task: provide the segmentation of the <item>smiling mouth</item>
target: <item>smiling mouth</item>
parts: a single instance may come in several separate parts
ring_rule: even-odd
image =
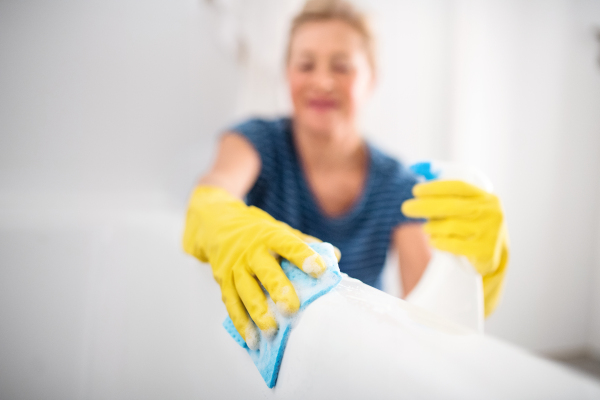
[[[327,99],[313,99],[308,101],[307,103],[309,107],[318,111],[327,111],[335,109],[339,106],[338,105],[336,101]]]

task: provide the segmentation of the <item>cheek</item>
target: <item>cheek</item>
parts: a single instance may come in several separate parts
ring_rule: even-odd
[[[291,72],[287,74],[288,76],[288,84],[291,96],[294,103],[295,103],[299,100],[306,85],[306,81],[305,77],[298,73]]]
[[[347,102],[347,106],[353,110],[359,107],[364,101],[367,95],[368,91],[368,82],[362,76],[354,75],[348,77],[341,83],[340,87],[341,87]]]

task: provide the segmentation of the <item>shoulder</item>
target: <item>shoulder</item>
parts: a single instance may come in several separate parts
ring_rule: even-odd
[[[255,149],[258,153],[263,163],[269,164],[281,149],[285,149],[286,138],[286,134],[289,130],[291,125],[291,120],[287,118],[267,119],[259,118],[252,118],[232,126],[227,131],[236,133],[244,137]]]
[[[384,204],[388,211],[386,218],[393,228],[406,222],[422,222],[421,220],[409,218],[402,213],[401,208],[402,203],[407,200],[413,198],[412,188],[419,182],[417,176],[399,160],[389,155],[374,147],[369,145],[372,159],[373,177],[374,181],[373,186],[373,201],[377,203]]]
[[[278,167],[281,163],[282,157],[285,158],[281,153],[286,151],[287,135],[291,122],[289,118],[266,119],[260,118],[251,118],[235,125],[229,128],[228,131],[240,135],[246,139],[257,152],[261,162],[261,177],[268,177],[277,172]]]
[[[290,126],[290,119],[286,117],[274,119],[267,119],[254,117],[235,124],[229,128],[229,131],[241,134],[245,136],[249,136],[258,138],[263,137],[270,137],[274,135],[281,135]]]

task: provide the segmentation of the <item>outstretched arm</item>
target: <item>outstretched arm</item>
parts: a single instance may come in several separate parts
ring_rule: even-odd
[[[304,235],[286,224],[276,220],[260,209],[246,205],[241,199],[250,189],[258,177],[261,168],[259,155],[249,142],[240,135],[226,134],[222,139],[216,161],[210,171],[203,176],[190,198],[183,240],[184,250],[202,261],[210,264],[215,279],[221,288],[222,299],[236,329],[251,349],[258,349],[260,342],[259,328],[267,338],[273,336],[279,327],[269,307],[263,288],[268,291],[277,308],[284,314],[292,314],[298,310],[300,302],[291,283],[280,267],[277,255],[286,258],[312,277],[317,277],[325,271],[325,261],[305,241]]]
[[[259,175],[261,167],[261,162],[259,154],[246,138],[234,132],[228,132],[223,135],[220,142],[217,156],[215,161],[211,168],[199,181],[199,185],[216,186],[224,189],[233,196],[242,199],[252,187]]]

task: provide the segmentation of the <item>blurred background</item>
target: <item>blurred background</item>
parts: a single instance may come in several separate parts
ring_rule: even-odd
[[[80,375],[79,393],[99,376],[90,354],[103,353],[107,364],[132,349],[118,348],[118,330],[99,338],[106,326],[120,326],[132,336],[148,324],[156,324],[151,334],[190,341],[202,322],[189,314],[197,279],[212,279],[209,273],[195,272],[193,259],[184,269],[170,269],[168,256],[148,271],[149,281],[133,279],[126,265],[107,267],[99,244],[121,237],[105,225],[119,213],[144,224],[147,219],[183,219],[187,195],[213,158],[218,134],[233,123],[251,115],[275,116],[288,112],[282,61],[289,19],[304,2],[297,0],[198,0],[0,1],[0,343],[0,387],[29,374],[43,377],[40,388],[61,384],[70,369]],[[548,357],[564,360],[600,374],[600,356],[600,0],[489,0],[373,0],[356,2],[372,14],[379,41],[379,85],[362,121],[366,137],[407,162],[435,159],[476,165],[491,178],[504,205],[511,237],[512,253],[503,302],[486,323],[485,332]],[[180,225],[159,233],[178,247]],[[155,244],[140,242],[138,253]],[[170,324],[156,315],[187,323]],[[52,366],[51,358],[61,358],[61,367]],[[65,255],[74,249],[78,252],[76,258]],[[167,356],[158,354],[149,364]],[[183,344],[178,353],[187,358]]]

